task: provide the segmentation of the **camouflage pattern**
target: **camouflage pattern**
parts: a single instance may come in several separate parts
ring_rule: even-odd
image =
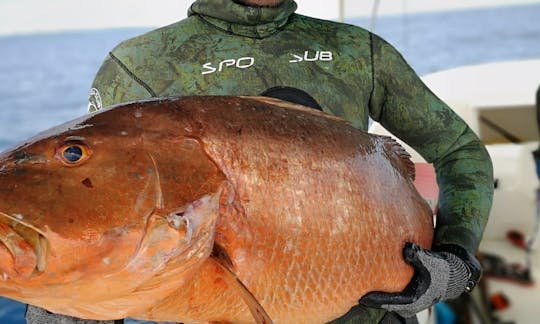
[[[397,51],[381,38],[359,27],[317,19],[295,14],[296,5],[293,0],[286,0],[276,8],[259,8],[243,6],[231,0],[199,0],[192,4],[186,19],[121,43],[106,58],[94,81],[89,110],[93,110],[118,103],[154,97],[192,95],[256,95],[273,86],[289,86],[307,91],[317,100],[326,112],[343,117],[355,127],[366,131],[369,116],[416,149],[428,161],[434,163],[440,188],[440,203],[434,244],[458,244],[473,254],[478,247],[491,206],[493,191],[492,165],[486,150],[474,133],[448,106],[431,93]],[[377,322],[382,316],[381,310],[357,312],[357,316],[365,316],[360,322]]]

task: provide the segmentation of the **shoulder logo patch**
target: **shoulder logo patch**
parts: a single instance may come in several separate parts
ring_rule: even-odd
[[[90,112],[97,111],[103,108],[102,101],[100,94],[97,88],[92,88],[90,91],[89,95],[88,110]]]

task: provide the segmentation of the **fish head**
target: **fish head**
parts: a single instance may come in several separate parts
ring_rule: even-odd
[[[200,141],[188,131],[192,127],[189,120],[178,116],[177,110],[159,102],[136,104],[111,108],[67,123],[47,131],[0,155],[0,294],[20,300],[35,300],[52,292],[69,295],[70,290],[100,299],[102,294],[117,295],[139,288],[156,275],[185,271],[186,265],[193,266],[210,254],[213,243],[213,233],[225,178],[205,152]]]

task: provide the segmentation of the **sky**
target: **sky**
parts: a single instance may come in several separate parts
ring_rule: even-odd
[[[191,0],[99,0],[88,1],[78,0],[0,0],[0,34],[23,34],[28,33],[88,29],[98,29],[116,27],[158,27],[172,23],[185,17]],[[378,11],[379,15],[410,13],[424,11],[457,10],[482,7],[512,5],[532,3],[540,3],[540,0],[380,0]],[[297,0],[299,8],[298,13],[326,19],[337,19],[339,15],[338,4],[340,0]],[[344,0],[346,15],[353,17],[371,16],[374,0]]]

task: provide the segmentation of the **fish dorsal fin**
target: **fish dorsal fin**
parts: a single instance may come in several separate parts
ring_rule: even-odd
[[[381,136],[385,142],[385,146],[387,150],[394,153],[402,164],[405,170],[410,177],[414,181],[415,179],[416,170],[414,163],[411,159],[411,156],[401,144],[395,139],[391,137],[387,136]]]
[[[234,271],[232,262],[226,252],[221,246],[215,244],[211,256],[211,257],[221,268],[224,272],[224,280],[237,292],[247,305],[257,324],[271,324],[273,321],[255,297],[236,275]]]

